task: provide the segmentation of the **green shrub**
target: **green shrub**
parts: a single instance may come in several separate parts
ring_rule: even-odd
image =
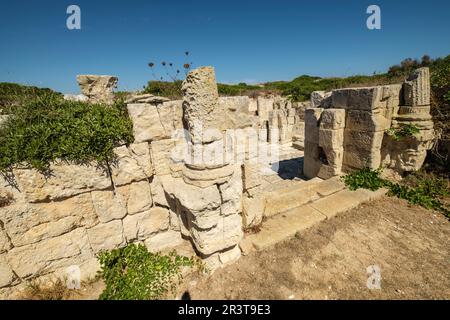
[[[218,91],[219,95],[226,96],[233,96],[248,95],[253,91],[257,90],[255,91],[261,90],[261,87],[253,85],[247,85],[246,83],[232,84],[226,84],[218,83]]]
[[[439,210],[448,215],[447,211],[441,202],[436,198],[420,189],[416,188],[412,188],[402,185],[393,182],[390,186],[388,195],[396,196],[396,197],[407,200],[410,204],[414,204],[419,205],[428,209],[432,209]]]
[[[181,79],[176,81],[149,81],[146,87],[144,88],[143,93],[148,93],[172,99],[182,99],[182,92],[181,87],[182,83]]]
[[[383,187],[388,188],[388,195],[397,197],[406,200],[411,204],[419,205],[428,209],[433,209],[442,212],[446,217],[450,218],[450,212],[447,206],[440,200],[449,195],[448,184],[443,178],[421,178],[417,176],[415,180],[409,179],[403,182],[404,184],[395,183],[387,180],[380,177],[382,170],[381,168],[375,170],[366,168],[360,170],[347,175],[342,178],[345,183],[350,190],[355,190],[361,188],[368,189],[374,191]]]
[[[386,131],[388,135],[392,137],[394,140],[398,141],[408,137],[411,137],[420,132],[419,128],[415,125],[411,124],[404,124],[397,128],[391,128]]]
[[[2,82],[0,85],[0,113],[6,114],[11,113],[14,107],[22,105],[25,102],[31,99],[38,97],[44,97],[50,95],[54,95],[62,98],[62,95],[50,89],[46,88],[39,88],[31,86],[26,86],[14,83],[10,83]]]
[[[88,104],[83,102],[65,101],[59,96],[50,93],[43,96],[36,96],[15,107],[12,114],[0,128],[0,171],[7,172],[16,164],[25,163],[41,171],[45,171],[51,162],[58,159],[80,164],[96,161],[103,166],[114,159],[113,148],[122,143],[129,143],[133,142],[132,124],[123,105],[108,106],[100,104]]]
[[[192,267],[197,264],[196,260],[178,255],[173,251],[167,255],[156,254],[148,252],[145,246],[132,244],[125,247],[108,251],[104,251],[99,254],[99,259],[102,272],[102,276],[106,286],[100,297],[101,300],[152,300],[165,298],[167,294],[174,291],[178,281],[182,280],[182,267]]]
[[[343,177],[343,180],[350,190],[356,190],[360,188],[368,189],[374,191],[386,186],[386,181],[380,177],[381,169],[373,170],[369,168],[365,168],[347,175]]]

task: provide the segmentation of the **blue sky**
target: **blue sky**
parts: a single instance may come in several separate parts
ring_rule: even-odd
[[[320,1],[282,0],[265,1],[261,0],[188,1],[124,0],[94,1],[77,0],[1,1],[0,18],[0,81],[16,82],[52,88],[62,92],[78,93],[76,74],[110,74],[119,76],[119,90],[140,89],[152,76],[147,62],[167,61],[181,66],[185,61],[184,52],[188,49],[193,66],[210,65],[215,67],[218,81],[230,83],[239,82],[260,82],[276,80],[289,80],[302,74],[325,76],[344,76],[385,71],[390,66],[407,57],[419,58],[425,53],[434,57],[450,55],[450,0],[409,1],[349,0]],[[66,25],[66,7],[76,3],[81,9],[81,30],[67,30]],[[381,9],[382,30],[370,30],[366,28],[367,6],[377,4]]]

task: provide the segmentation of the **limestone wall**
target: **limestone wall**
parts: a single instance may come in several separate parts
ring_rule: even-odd
[[[44,280],[65,277],[68,266],[79,266],[82,281],[94,277],[99,267],[96,256],[98,252],[137,242],[145,244],[150,250],[157,251],[176,247],[183,244],[193,245],[197,253],[213,269],[240,257],[238,244],[242,236],[242,163],[233,158],[240,153],[249,159],[248,150],[233,150],[231,159],[218,163],[210,163],[208,153],[215,147],[223,148],[239,144],[239,138],[246,142],[246,129],[259,129],[258,101],[247,97],[218,97],[213,68],[200,68],[191,72],[184,84],[184,100],[174,101],[150,95],[138,95],[130,98],[127,106],[129,115],[133,123],[134,144],[114,148],[118,160],[107,168],[101,168],[95,163],[88,165],[77,165],[60,162],[51,164],[51,174],[47,176],[26,167],[14,169],[14,177],[0,177],[0,196],[12,199],[0,208],[0,295],[5,296],[25,286],[28,280],[39,278]],[[110,85],[105,92],[98,91],[97,76],[79,78],[83,85],[97,88],[89,91],[93,99],[109,97]],[[199,123],[206,129],[210,127],[219,131],[211,136],[198,135],[194,125]],[[238,134],[230,138],[227,134],[227,129],[239,129]],[[191,161],[200,149],[201,162]]]
[[[100,251],[120,247],[130,243],[144,243],[152,252],[184,245],[190,245],[212,270],[237,259],[241,254],[238,245],[243,236],[242,206],[250,200],[243,193],[245,188],[248,197],[253,183],[249,169],[259,170],[258,158],[267,144],[290,144],[295,135],[297,144],[303,144],[303,114],[306,104],[293,104],[282,98],[219,97],[213,67],[191,70],[183,84],[183,100],[173,101],[148,94],[132,96],[127,102],[128,113],[133,123],[134,143],[114,148],[117,160],[106,168],[100,167],[95,163],[80,165],[58,162],[52,163],[48,177],[24,166],[13,170],[14,177],[0,177],[0,196],[11,200],[0,207],[0,295],[5,296],[25,286],[28,280],[62,278],[67,275],[67,268],[74,266],[80,267],[82,281],[94,277],[99,267],[96,256]],[[91,102],[110,101],[112,89],[118,79],[114,77],[81,76],[77,79]]]
[[[80,266],[82,280],[86,280],[94,276],[99,267],[95,256],[100,250],[116,248],[134,242],[143,242],[150,250],[160,250],[181,244],[183,240],[179,231],[178,217],[172,215],[165,195],[152,163],[158,159],[150,142],[145,141],[114,149],[118,157],[117,163],[111,166],[111,176],[102,168],[98,168],[93,164],[89,166],[81,166],[55,162],[51,167],[51,176],[47,177],[32,169],[14,169],[16,186],[12,186],[2,178],[0,182],[0,193],[12,195],[12,203],[0,208],[0,288],[24,284],[27,280],[48,275],[63,277],[67,267],[74,265]]]
[[[305,118],[305,150],[304,173],[307,177],[314,177],[327,178],[357,169],[367,167],[375,169],[383,165],[386,174],[398,178],[406,172],[419,170],[425,160],[426,152],[431,146],[434,135],[430,111],[430,97],[429,74],[428,68],[419,68],[403,84],[399,84],[362,88],[337,89],[327,94],[320,92],[313,93],[311,99],[311,105],[316,106],[306,111]],[[397,139],[387,130],[391,129],[396,130],[406,125],[412,125],[419,129],[419,133]]]

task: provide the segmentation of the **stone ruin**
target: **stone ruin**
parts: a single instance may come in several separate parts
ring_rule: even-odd
[[[117,77],[104,75],[77,75],[77,81],[80,87],[82,94],[86,97],[88,102],[95,103],[101,103],[112,104],[114,101],[114,96],[113,89],[116,88],[118,79]]]
[[[374,169],[384,167],[384,174],[397,179],[406,173],[420,169],[425,159],[427,150],[431,148],[434,135],[432,119],[430,113],[430,84],[428,68],[419,68],[402,84],[397,84],[363,88],[351,88],[334,90],[330,93],[316,92],[312,94],[312,107],[305,112],[305,136],[304,173],[307,178],[317,177],[325,179],[348,172],[366,167]],[[387,133],[389,129],[399,129],[406,125],[412,125],[420,131],[416,134],[398,139]]]
[[[211,270],[238,260],[243,249],[243,230],[260,225],[264,217],[270,217],[286,209],[320,196],[317,192],[285,189],[295,183],[304,183],[304,176],[321,180],[363,167],[378,168],[381,164],[394,175],[400,175],[420,168],[433,138],[433,124],[429,113],[430,95],[428,68],[418,69],[404,84],[334,90],[330,93],[314,92],[310,102],[294,103],[282,97],[219,97],[213,67],[203,67],[191,71],[183,83],[183,100],[173,101],[147,94],[133,96],[127,102],[128,113],[133,123],[134,143],[114,148],[117,159],[108,172],[94,164],[84,166],[58,162],[51,164],[52,175],[47,177],[33,169],[17,167],[13,171],[17,185],[13,186],[0,175],[0,194],[11,194],[13,203],[0,208],[0,296],[6,296],[23,288],[28,280],[37,278],[44,280],[64,277],[69,267],[80,267],[81,280],[92,278],[99,268],[96,256],[98,252],[123,246],[130,243],[142,243],[151,251],[187,248],[204,260]],[[91,102],[111,101],[112,88],[118,80],[114,77],[78,76],[83,92]],[[397,141],[385,133],[387,129],[399,127],[404,124],[415,124],[420,130],[419,134]]]

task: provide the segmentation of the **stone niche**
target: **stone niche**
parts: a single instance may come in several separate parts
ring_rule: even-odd
[[[303,172],[307,178],[318,177],[325,179],[361,168],[368,167],[374,169],[383,166],[385,174],[395,178],[399,178],[406,173],[420,169],[425,159],[427,150],[431,148],[434,135],[433,124],[430,112],[430,93],[429,72],[428,68],[420,68],[413,72],[403,84],[398,84],[360,88],[350,88],[334,90],[329,94],[319,92],[312,94],[311,105],[316,107],[305,110],[305,153]],[[412,125],[419,129],[419,133],[399,139],[394,139],[389,132],[401,128],[406,125]]]

